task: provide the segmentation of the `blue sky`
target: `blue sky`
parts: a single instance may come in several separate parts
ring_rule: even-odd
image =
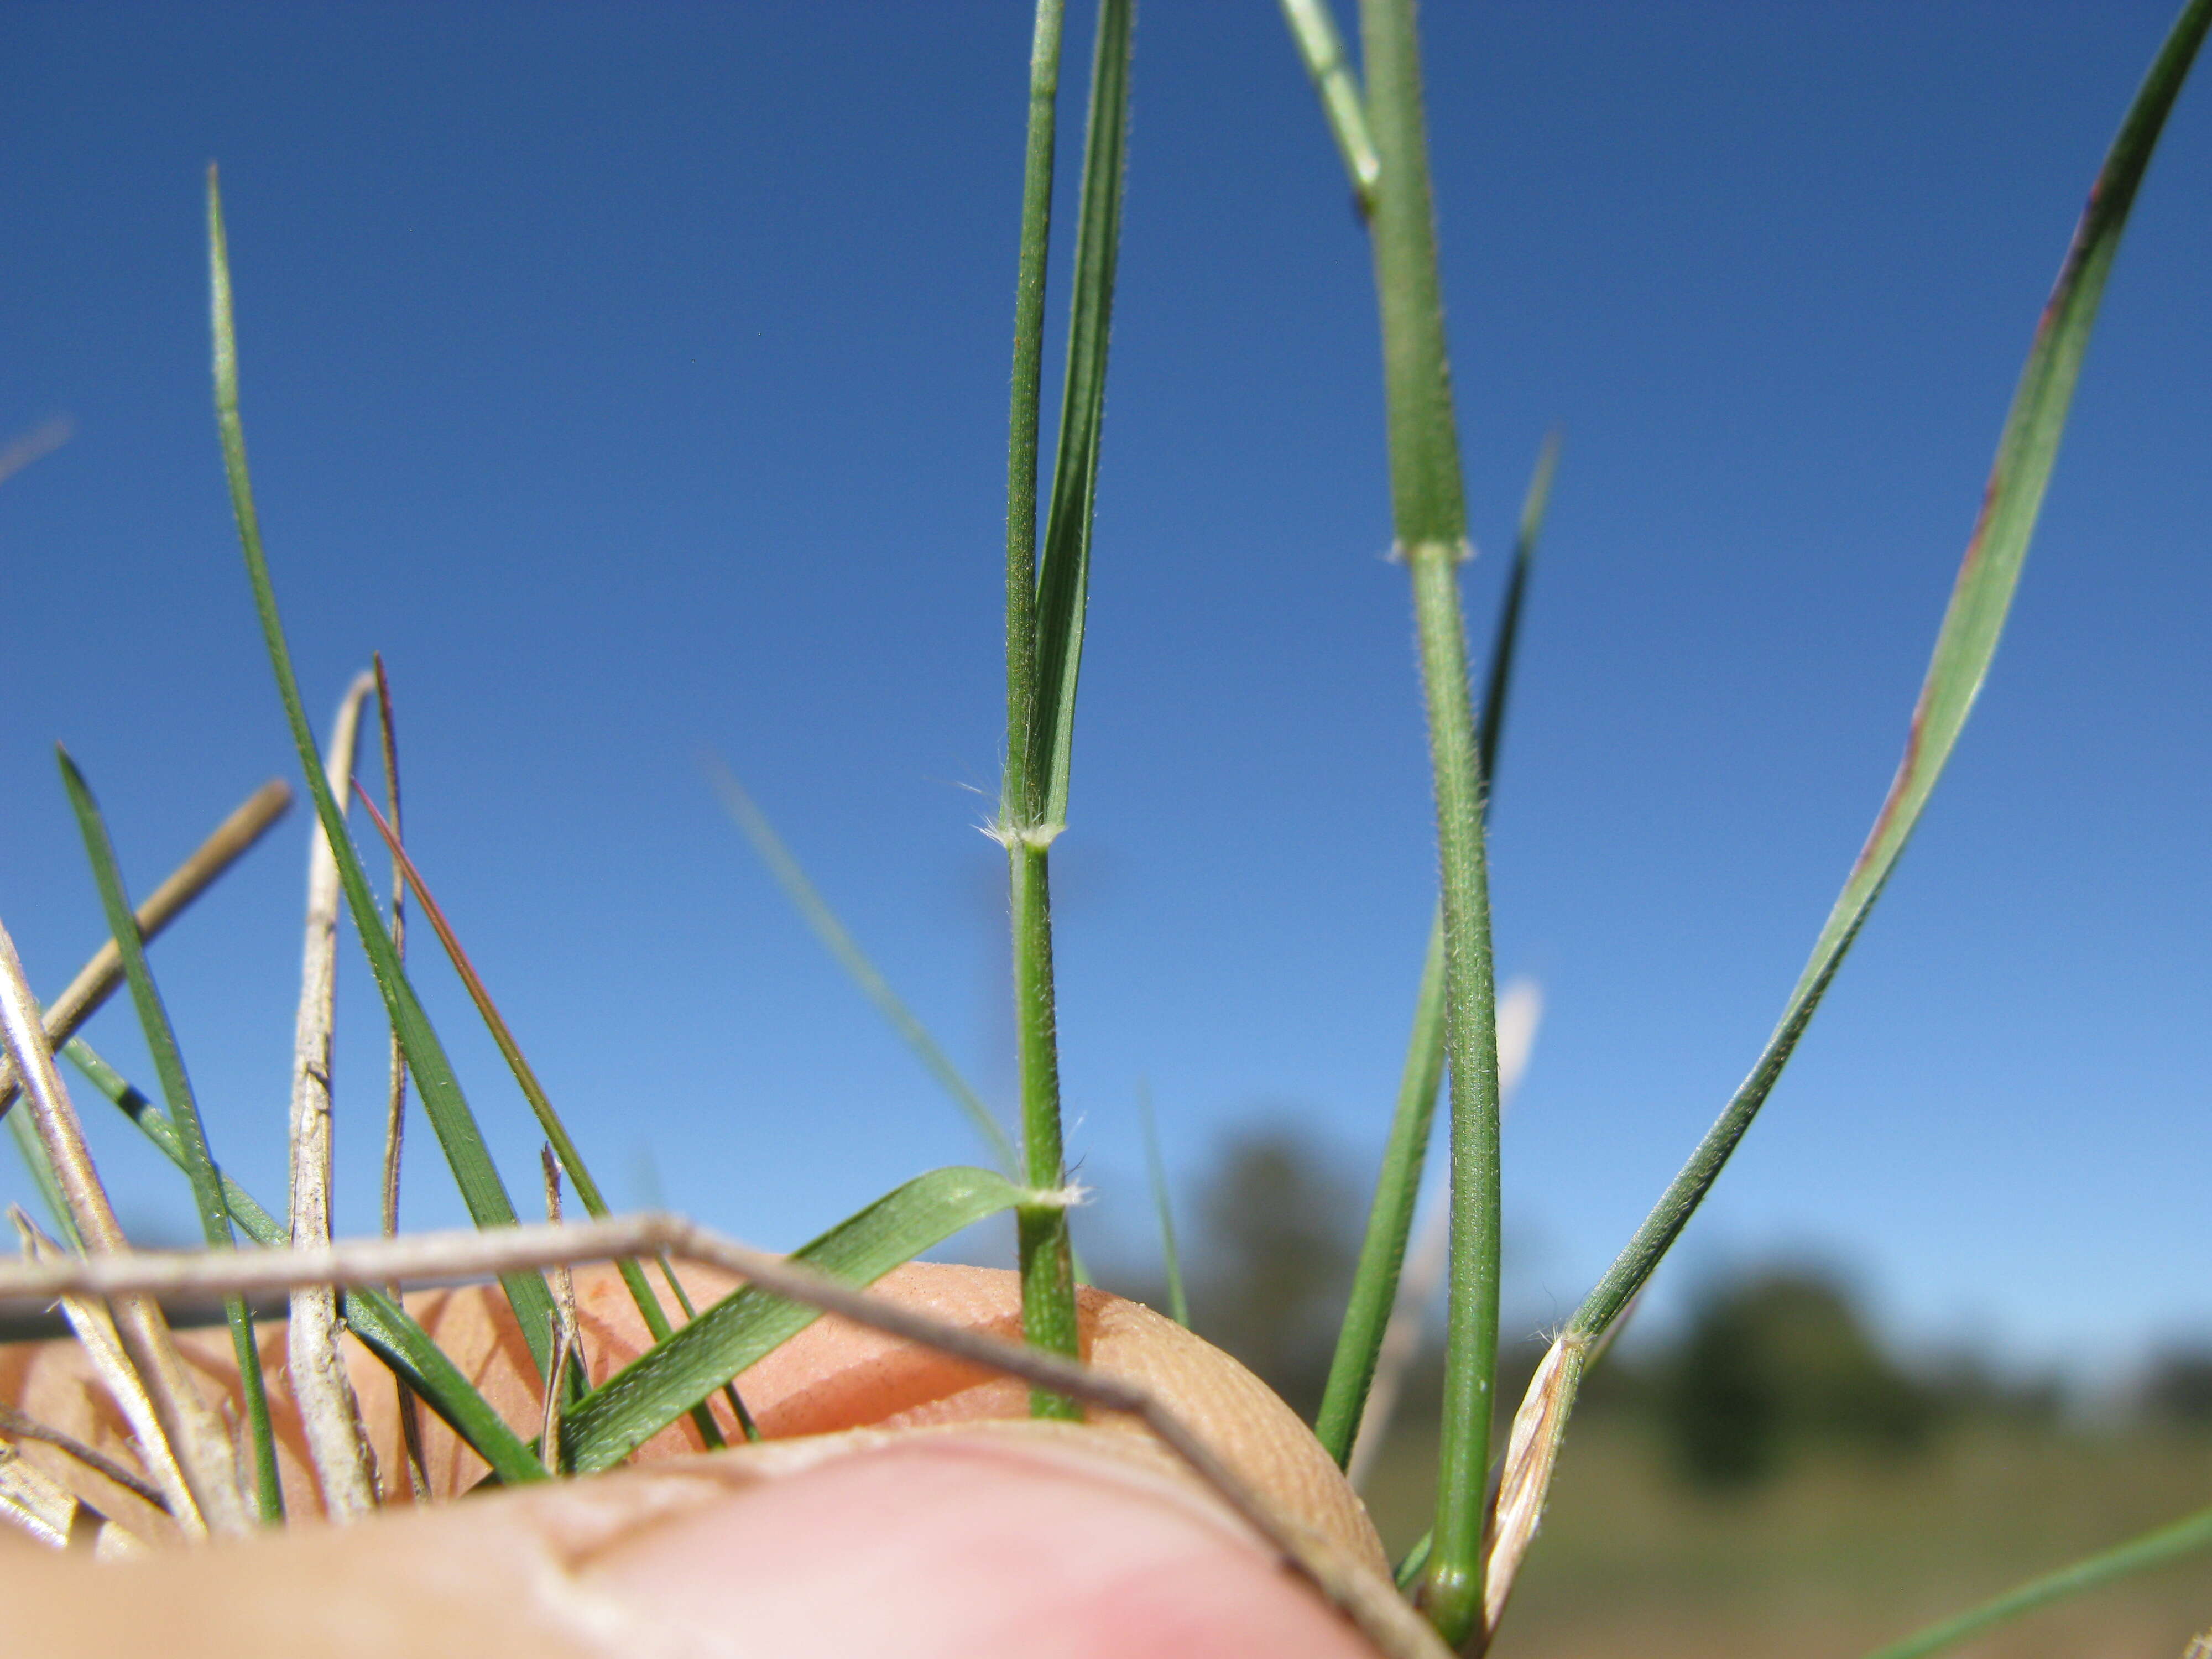
[[[413,847],[609,1188],[787,1247],[927,1166],[979,1158],[966,1129],[804,931],[715,806],[699,757],[726,756],[891,977],[996,1103],[1011,1093],[1000,863],[979,834],[998,776],[1005,398],[1028,21],[1018,4],[305,8],[18,4],[0,15],[9,234],[0,250],[0,435],[70,416],[73,440],[0,486],[0,908],[42,988],[61,984],[100,930],[50,753],[64,740],[94,780],[141,892],[289,753],[233,542],[208,405],[200,169],[222,162],[238,287],[245,415],[279,593],[318,708],[379,648],[395,676]],[[2166,4],[1686,4],[1430,6],[1425,23],[1447,296],[1477,542],[1468,603],[1486,635],[1522,480],[1547,425],[1567,434],[1492,824],[1501,965],[1542,982],[1547,1018],[1505,1142],[1518,1322],[1559,1317],[1597,1273],[1754,1057],[1885,787],[2030,330],[2097,161],[2170,16]],[[1150,1080],[1171,1167],[1193,1177],[1233,1125],[1290,1113],[1365,1178],[1395,1083],[1433,885],[1429,801],[1403,574],[1391,566],[1367,250],[1273,6],[1152,3],[1139,13],[1128,198],[1071,828],[1055,860],[1070,1143],[1108,1225],[1142,1212],[1135,1090]],[[2212,1147],[2205,823],[2212,405],[2212,108],[2185,93],[2124,248],[2008,638],[1949,778],[1805,1047],[1669,1272],[1672,1284],[1777,1249],[1839,1259],[1911,1338],[2103,1370],[2212,1322],[2201,1213]],[[298,814],[155,951],[221,1157],[251,1188],[276,1196],[307,827]],[[367,974],[349,954],[338,1060],[343,1225],[369,1226],[382,1058]],[[534,1150],[522,1109],[440,971],[422,976],[519,1191]],[[142,1225],[189,1226],[184,1192],[110,1124],[94,1123],[120,1206]],[[420,1136],[409,1221],[459,1215]],[[151,1083],[120,1007],[94,1038]]]

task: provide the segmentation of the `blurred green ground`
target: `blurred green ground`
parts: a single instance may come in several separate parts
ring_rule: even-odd
[[[1494,1652],[1498,1659],[1695,1655],[1848,1659],[2048,1570],[2212,1502],[2212,1436],[2132,1429],[2107,1435],[2046,1426],[1969,1426],[1948,1431],[1912,1457],[1808,1456],[1759,1487],[1730,1494],[1705,1493],[1682,1482],[1661,1438],[1648,1426],[1600,1418],[1571,1430],[1547,1522],[1534,1546]],[[2212,1554],[2135,1578],[2023,1620],[1956,1653],[1999,1659],[2178,1659],[2192,1634],[2212,1626]],[[1394,1559],[1426,1528],[1435,1456],[1434,1431],[1409,1425],[1385,1449],[1368,1496]]]
[[[1834,1264],[1750,1263],[1695,1285],[1678,1328],[1630,1333],[1589,1375],[1566,1440],[1552,1504],[1493,1652],[1501,1659],[1698,1656],[1725,1659],[1852,1659],[2031,1579],[2212,1504],[2212,1342],[2171,1348],[2139,1375],[2106,1377],[2094,1401],[2076,1397],[2059,1378],[2008,1374],[1986,1355],[1906,1356],[1894,1351]],[[1364,1208],[1344,1161],[1279,1124],[1262,1124],[1224,1144],[1202,1184],[1188,1252],[1195,1329],[1251,1366],[1310,1421],[1321,1398]],[[1992,1659],[2179,1659],[2191,1635],[2212,1628],[2212,1551],[2041,1612],[1951,1653]],[[1442,1377],[1432,1314],[1429,1346],[1405,1377],[1404,1405],[1366,1494],[1395,1560],[1428,1528]],[[1541,1354],[1525,1339],[1501,1355],[1499,1433]],[[1116,1287],[1163,1305],[1141,1258]]]

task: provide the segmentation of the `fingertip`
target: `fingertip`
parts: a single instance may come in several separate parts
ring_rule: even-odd
[[[1115,1451],[1027,1443],[1001,1431],[902,1436],[653,1523],[601,1550],[580,1576],[580,1588],[621,1609],[638,1654],[824,1656],[890,1650],[922,1658],[1004,1652],[1054,1659],[1172,1659],[1249,1653],[1332,1659],[1372,1653],[1346,1620],[1180,1480],[1133,1463]]]

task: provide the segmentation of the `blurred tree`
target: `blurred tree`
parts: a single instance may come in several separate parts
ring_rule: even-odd
[[[2147,1415],[2166,1423],[2194,1429],[2212,1429],[2212,1350],[2191,1348],[2170,1350],[2154,1359],[2142,1386],[2142,1402]]]
[[[1675,1356],[1662,1413],[1680,1468],[1693,1481],[1714,1487],[1744,1486],[1773,1474],[1794,1449],[1829,1443],[1900,1454],[1922,1446],[1934,1424],[1937,1406],[1933,1392],[1905,1374],[1883,1352],[1843,1289],[1822,1275],[1784,1270],[1717,1285],[1703,1297]]]
[[[1194,1327],[1210,1340],[1239,1358],[1304,1415],[1317,1409],[1354,1263],[1364,1206],[1360,1192],[1317,1145],[1289,1126],[1276,1124],[1242,1128],[1225,1142],[1199,1201],[1197,1249],[1188,1253]]]

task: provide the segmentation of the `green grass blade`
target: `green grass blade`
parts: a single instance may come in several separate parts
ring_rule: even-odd
[[[1058,82],[1064,21],[1062,0],[1037,0],[1033,37],[1018,270],[1009,433],[1006,570],[1007,745],[1001,818],[1006,830],[1029,826],[1036,817],[1027,757],[1036,697],[1036,561],[1038,453],[1045,304],[1053,201]]]
[[[65,790],[78,823],[106,919],[179,1138],[206,1243],[212,1249],[228,1249],[236,1246],[220,1182],[173,1030],[154,981],[107,829],[88,784],[69,755],[58,746],[57,758]],[[231,1296],[224,1303],[240,1376],[242,1398],[255,1457],[258,1504],[264,1524],[281,1524],[284,1516],[283,1494],[252,1312],[243,1297]]]
[[[564,1416],[564,1462],[580,1474],[611,1466],[818,1317],[817,1311],[744,1285],[604,1383]],[[965,1226],[1015,1206],[1025,1194],[1000,1176],[981,1169],[950,1168],[932,1172],[907,1183],[796,1251],[794,1258],[856,1285],[866,1285]]]
[[[1354,1276],[1316,1425],[1316,1437],[1340,1468],[1350,1460],[1396,1293],[1423,1175],[1445,1064],[1445,945],[1441,910],[1432,921],[1401,1081]]]
[[[1547,515],[1562,446],[1562,436],[1556,428],[1545,437],[1526,492],[1516,530],[1513,562],[1503,599],[1488,666],[1477,736],[1486,813],[1496,785],[1498,763],[1508,708],[1528,586]]]
[[[1036,583],[1036,698],[1029,729],[1029,777],[1033,794],[1042,787],[1040,826],[1048,830],[1065,826],[1078,678],[1083,646],[1111,321],[1124,189],[1133,0],[1102,0],[1095,50],[1060,426]]]
[[[337,863],[349,910],[432,1125],[472,1218],[478,1226],[515,1224],[518,1217],[451,1066],[398,957],[356,849],[328,782],[298,689],[264,550],[252,489],[239,407],[232,288],[216,174],[210,168],[207,198],[216,407],[228,485],[254,600],[279,693],[308,789]],[[553,1304],[541,1275],[516,1272],[501,1279],[541,1376],[550,1373]]]
[[[411,890],[520,1086],[552,1150],[588,1213],[597,1220],[612,1214],[575,1144],[439,903],[392,827],[356,781],[354,790],[390,850],[407,889]],[[654,1341],[665,1340],[673,1328],[637,1261],[624,1258],[615,1264]],[[707,1448],[719,1448],[724,1442],[710,1413],[702,1407],[693,1415]]]
[[[508,1483],[544,1479],[538,1460],[396,1300],[371,1290],[341,1291],[340,1311],[348,1326],[388,1368],[403,1376],[448,1425]],[[63,1054],[166,1156],[182,1170],[187,1167],[187,1152],[175,1127],[146,1097],[80,1039],[72,1039],[64,1048]],[[260,1246],[279,1249],[289,1247],[289,1230],[228,1175],[221,1176],[226,1209],[240,1230]]]
[[[1316,1426],[1316,1436],[1341,1467],[1348,1467],[1396,1296],[1445,1064],[1445,944],[1441,905],[1431,927],[1399,1094],[1348,1302]],[[1511,568],[1494,635],[1476,741],[1484,785],[1483,810],[1486,814],[1504,722],[1528,580],[1545,520],[1560,450],[1556,432],[1543,445],[1523,503]]]
[[[820,894],[769,821],[724,763],[709,756],[708,775],[728,814],[740,828],[795,908],[849,976],[969,1120],[1007,1174],[1019,1168],[1015,1149],[1002,1127],[942,1048],[878,971]]]
[[[1160,1150],[1150,1087],[1139,1085],[1139,1109],[1146,1158],[1148,1179],[1159,1229],[1163,1265],[1170,1310],[1175,1321],[1187,1328],[1192,1324],[1173,1216],[1169,1182]]]
[[[2135,1573],[2157,1567],[2212,1547],[2212,1510],[2207,1508],[2114,1547],[2031,1581],[1977,1607],[1925,1628],[1869,1656],[1868,1659],[1923,1659],[2013,1620]]]
[[[1381,167],[1368,127],[1362,95],[1328,0],[1281,0],[1282,10],[1301,57],[1312,80],[1362,214],[1370,212]]]
[[[1899,769],[1778,1024],[1755,1066],[1623,1252],[1573,1317],[1570,1328],[1594,1341],[1619,1316],[1678,1237],[1770,1092],[1893,868],[1952,751],[1995,653],[2038,516],[2109,270],[2161,128],[2212,21],[2212,0],[2191,0],[2154,62],[2100,168],[2039,325],[2002,435],[1981,507],[1917,703]]]

